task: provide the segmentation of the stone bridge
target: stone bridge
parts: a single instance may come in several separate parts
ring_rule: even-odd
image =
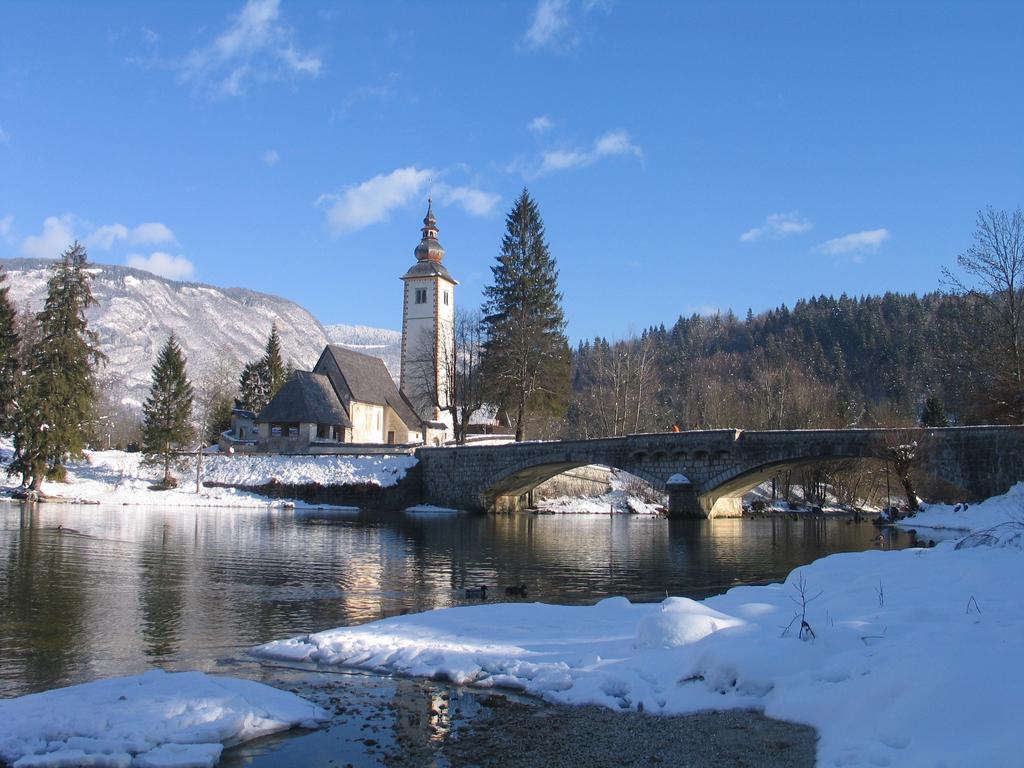
[[[513,443],[504,445],[425,448],[418,449],[425,501],[436,505],[473,510],[517,509],[521,498],[540,483],[570,469],[596,463],[624,470],[649,482],[655,488],[668,491],[672,516],[711,517],[739,514],[743,494],[783,470],[826,460],[849,458],[887,459],[890,447],[917,442],[919,459],[916,471],[942,480],[959,490],[967,500],[1003,493],[1024,476],[1024,426],[984,426],[925,429],[862,429],[770,431],[717,430],[646,434],[589,440]]]

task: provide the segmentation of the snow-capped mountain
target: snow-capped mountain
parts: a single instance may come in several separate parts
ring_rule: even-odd
[[[335,324],[324,326],[328,339],[333,343],[370,355],[382,358],[392,377],[397,383],[400,373],[401,347],[401,332],[393,330],[356,325]]]
[[[206,380],[236,380],[245,362],[261,357],[272,323],[276,322],[282,342],[283,356],[299,368],[310,369],[329,340],[323,327],[308,311],[290,300],[241,288],[220,288],[199,283],[174,281],[125,266],[92,264],[92,291],[98,302],[86,312],[91,329],[98,333],[102,350],[108,359],[98,376],[102,386],[112,388],[125,404],[141,405],[148,392],[152,366],[168,335],[173,331],[187,357],[189,375],[198,390]],[[9,294],[19,311],[39,312],[45,300],[50,261],[35,259],[0,260],[8,276]]]

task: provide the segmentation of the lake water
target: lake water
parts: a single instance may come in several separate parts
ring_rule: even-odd
[[[171,670],[196,669],[263,678],[259,665],[245,655],[247,647],[274,639],[414,611],[466,603],[464,588],[487,584],[496,599],[504,599],[504,585],[526,583],[531,602],[582,603],[613,595],[656,601],[667,594],[702,597],[738,584],[781,580],[793,568],[833,552],[910,545],[911,536],[889,531],[880,543],[876,527],[839,520],[774,518],[679,521],[642,517],[413,515],[402,512],[368,515],[283,510],[187,509],[42,505],[34,509],[11,505],[0,508],[0,696],[7,697],[158,666]]]

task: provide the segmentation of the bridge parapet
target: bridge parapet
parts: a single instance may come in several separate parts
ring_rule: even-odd
[[[781,469],[834,458],[887,458],[890,446],[918,441],[921,469],[962,489],[969,498],[1001,493],[1024,476],[1024,426],[988,426],[933,429],[862,429],[769,431],[717,430],[645,434],[588,440],[513,443],[504,445],[420,448],[417,452],[422,467],[424,498],[431,503],[472,510],[493,509],[500,498],[515,499],[556,474],[584,465],[601,464],[625,470],[663,490],[670,476],[683,473],[691,483],[700,507],[674,510],[691,517],[738,513],[742,493]]]

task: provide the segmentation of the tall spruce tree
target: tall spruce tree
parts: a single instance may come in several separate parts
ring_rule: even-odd
[[[194,436],[191,420],[193,401],[193,389],[186,376],[184,356],[172,333],[164,345],[152,370],[152,381],[149,395],[143,406],[144,417],[142,450],[149,464],[162,465],[164,470],[163,487],[168,488],[177,485],[171,471],[176,452],[188,444]]]
[[[274,322],[266,343],[264,356],[258,360],[247,363],[242,372],[239,380],[240,404],[245,408],[258,414],[277,393],[293,372],[290,364],[286,366],[283,361],[279,334]]]
[[[557,283],[558,271],[545,239],[544,225],[537,206],[525,188],[506,217],[506,231],[496,263],[492,268],[493,283],[485,288],[485,338],[482,364],[490,396],[514,421],[516,440],[524,439],[527,416],[536,412],[558,415],[564,412],[567,400],[570,364],[570,354],[564,330],[565,322]]]
[[[91,291],[91,276],[87,269],[86,248],[76,241],[53,267],[47,286],[47,297],[42,311],[36,316],[38,336],[31,346],[18,397],[18,408],[14,419],[15,457],[10,470],[22,472],[23,483],[31,482],[32,490],[38,490],[47,472],[60,477],[63,463],[67,458],[81,458],[93,416],[95,367],[105,358],[98,349],[98,337],[88,327],[85,315],[86,308],[96,303]]]
[[[0,431],[6,432],[11,429],[13,421],[13,410],[16,398],[16,390],[20,368],[19,361],[19,338],[17,330],[18,320],[16,312],[8,296],[9,287],[6,283],[6,273],[0,268]]]
[[[274,397],[286,381],[287,369],[282,359],[280,338],[275,323],[274,323],[267,341],[263,361],[267,379],[268,395],[268,401]]]
[[[242,407],[257,415],[270,400],[268,378],[263,359],[255,361],[251,361],[245,365],[239,379],[239,402]]]

